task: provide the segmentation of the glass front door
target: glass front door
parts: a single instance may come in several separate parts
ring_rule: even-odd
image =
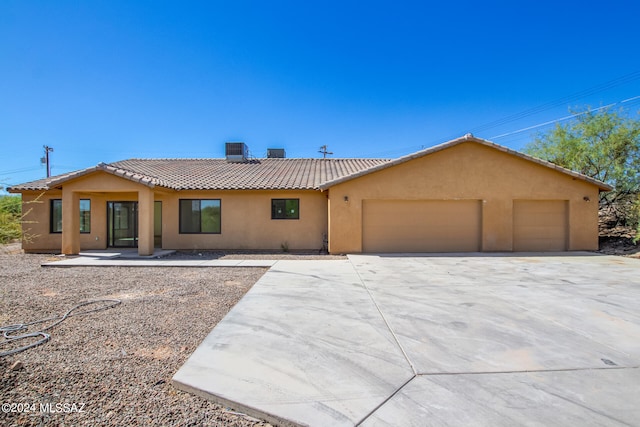
[[[108,247],[132,247],[134,248],[138,246],[138,226],[137,221],[138,217],[137,212],[138,206],[138,202],[107,202],[108,211],[107,215],[108,239]]]

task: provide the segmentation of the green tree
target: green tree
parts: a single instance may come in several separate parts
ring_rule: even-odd
[[[0,244],[7,243],[12,240],[20,238],[22,230],[21,231],[22,208],[21,197],[17,196],[0,196]]]
[[[529,154],[602,181],[612,186],[615,190],[600,194],[601,208],[613,213],[618,223],[638,228],[640,220],[640,203],[638,199],[640,192],[640,120],[631,118],[625,110],[602,109],[597,111],[587,110],[578,114],[574,120],[564,125],[558,124],[551,130],[536,137],[533,142],[525,147],[525,152]]]

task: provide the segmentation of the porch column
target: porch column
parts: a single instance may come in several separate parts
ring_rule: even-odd
[[[153,255],[154,251],[154,194],[151,188],[146,188],[138,191],[138,249],[139,255],[144,256]]]
[[[70,190],[66,190],[63,186],[62,199],[62,254],[69,255],[77,255],[80,251],[80,215],[79,194]]]

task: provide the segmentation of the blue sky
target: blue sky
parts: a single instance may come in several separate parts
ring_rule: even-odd
[[[568,108],[605,105],[640,96],[640,37],[637,28],[640,4],[636,1],[586,2],[582,1],[486,2],[270,1],[51,1],[1,0],[0,6],[0,185],[10,185],[44,177],[46,173],[40,162],[45,144],[54,148],[51,158],[53,175],[131,157],[223,157],[225,141],[245,141],[255,157],[264,157],[268,148],[285,148],[289,157],[319,157],[318,148],[326,144],[336,157],[397,157],[468,133],[520,150],[536,130],[494,137],[568,115]],[[623,104],[635,114],[640,108],[640,98]],[[526,111],[531,113],[497,126],[496,122]]]

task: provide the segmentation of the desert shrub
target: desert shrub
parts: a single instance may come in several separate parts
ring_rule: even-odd
[[[4,244],[21,237],[21,228],[22,204],[20,196],[0,196],[0,244]]]

